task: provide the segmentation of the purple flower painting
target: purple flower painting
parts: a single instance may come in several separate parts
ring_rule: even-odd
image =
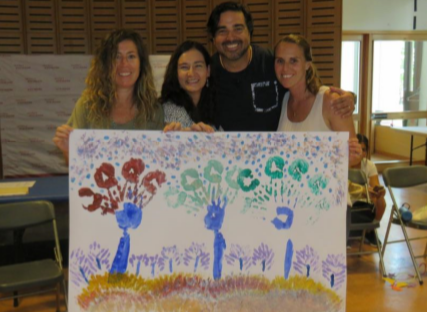
[[[254,265],[260,265],[263,273],[266,270],[270,270],[273,263],[274,255],[274,254],[273,250],[268,247],[269,246],[261,242],[261,245],[254,250],[252,258],[252,261]]]
[[[249,269],[252,265],[252,251],[250,247],[248,246],[242,246],[238,244],[231,244],[230,250],[228,254],[225,255],[225,258],[228,265],[234,266],[239,268],[239,271],[245,271]]]
[[[346,279],[346,260],[345,255],[339,254],[337,255],[328,255],[326,260],[322,261],[322,265],[323,277],[329,281],[331,288],[338,288],[342,287]]]
[[[200,244],[196,243],[193,242],[189,248],[185,249],[184,255],[183,259],[185,266],[191,266],[194,268],[193,272],[196,273],[199,267],[204,268],[202,269],[206,270],[209,268],[210,260],[209,252],[208,254],[205,250],[206,250],[204,243]]]
[[[319,261],[320,259],[318,253],[311,247],[307,245],[305,248],[296,251],[296,260],[293,262],[295,270],[301,274],[307,276],[305,277],[310,277],[311,272],[317,272],[319,269]]]

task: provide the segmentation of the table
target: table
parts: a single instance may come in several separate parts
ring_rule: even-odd
[[[33,181],[37,182],[29,190],[29,194],[24,195],[10,196],[0,196],[0,204],[7,203],[21,202],[26,201],[45,200],[53,202],[64,202],[68,201],[69,197],[69,183],[68,176],[50,176],[46,177],[43,177],[19,179],[10,179],[0,180],[0,183],[5,182]]]
[[[406,133],[411,135],[410,159],[410,165],[412,165],[413,151],[421,147],[426,146],[425,164],[427,167],[427,127],[393,127],[392,129],[396,130],[397,131]],[[426,143],[423,144],[416,147],[413,147],[413,140],[414,136],[419,136],[426,137]]]

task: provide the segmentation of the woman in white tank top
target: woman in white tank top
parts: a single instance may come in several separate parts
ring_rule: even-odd
[[[280,40],[275,48],[275,70],[277,78],[284,88],[289,90],[283,100],[281,113],[281,117],[279,122],[278,131],[345,131],[349,132],[349,165],[350,167],[360,162],[362,153],[361,147],[357,140],[352,116],[343,118],[333,112],[331,104],[331,100],[339,96],[336,93],[332,93],[327,86],[322,86],[315,67],[312,61],[311,49],[309,44],[303,37],[295,35],[289,35]],[[346,218],[347,228],[346,239],[348,240],[351,221],[351,215],[350,211],[351,205],[350,196],[347,196],[347,209]]]
[[[338,98],[338,94],[331,92],[327,86],[322,86],[315,67],[312,61],[311,50],[310,45],[303,37],[295,35],[288,35],[278,42],[275,48],[275,70],[278,81],[289,90],[283,99],[280,122],[277,131],[345,131],[349,132],[349,166],[360,163],[362,152],[361,147],[357,140],[352,116],[344,118],[334,113],[331,103],[333,99]]]

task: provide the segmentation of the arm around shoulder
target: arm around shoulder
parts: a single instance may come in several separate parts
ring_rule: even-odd
[[[334,113],[332,102],[340,97],[337,93],[332,92],[329,90],[327,90],[324,95],[323,104],[323,113],[327,120],[331,130],[336,131],[340,131],[349,132],[349,138],[355,138],[356,134],[353,120],[352,115],[344,118]]]

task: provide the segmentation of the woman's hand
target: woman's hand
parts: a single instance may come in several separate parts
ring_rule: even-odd
[[[385,195],[386,191],[384,187],[380,185],[376,185],[373,187],[369,187],[369,192],[372,198],[373,197],[379,199],[379,198],[383,198]]]
[[[194,124],[190,127],[190,131],[203,132],[209,133],[213,133],[215,132],[213,128],[211,126],[207,125],[202,122],[198,122],[200,123]]]
[[[58,127],[57,127],[55,135],[53,139],[53,141],[58,148],[66,155],[68,156],[69,150],[69,138],[70,134],[73,130],[74,129],[66,124],[65,124]]]
[[[333,100],[331,104],[332,104],[332,108],[334,112],[334,114],[341,116],[341,118],[346,118],[352,116],[353,112],[355,109],[355,101],[354,94],[350,92],[345,91],[339,88],[334,87],[330,87],[331,92],[338,93],[339,97]]]
[[[361,164],[362,156],[362,150],[361,143],[360,145],[357,138],[350,138],[348,142],[349,146],[349,167],[352,167],[358,165],[360,162]]]
[[[171,122],[164,127],[163,132],[178,131],[182,131],[184,130],[179,122]]]

